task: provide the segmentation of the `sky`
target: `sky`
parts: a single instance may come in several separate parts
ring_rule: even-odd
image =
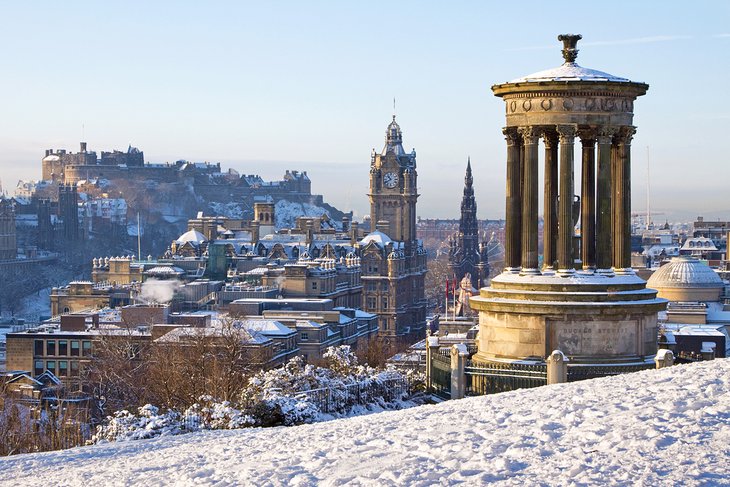
[[[39,179],[45,148],[77,150],[82,139],[95,151],[139,147],[148,162],[185,160],[217,162],[245,173],[278,180],[286,169],[308,170],[314,191],[339,208],[361,216],[368,211],[368,176],[371,148],[382,149],[386,128],[395,109],[406,149],[416,148],[420,196],[417,214],[423,218],[458,218],[466,159],[471,156],[479,218],[503,218],[506,148],[501,132],[504,121],[504,101],[491,95],[491,85],[562,64],[558,33],[580,33],[578,64],[649,84],[649,92],[635,103],[632,186],[634,211],[646,211],[648,185],[656,220],[692,219],[698,215],[730,221],[728,198],[730,105],[726,84],[730,76],[730,2],[624,1],[606,3],[546,2],[432,2],[418,1],[310,2],[132,2],[0,2],[3,27],[0,31],[0,94],[0,180],[9,193],[20,179]]]

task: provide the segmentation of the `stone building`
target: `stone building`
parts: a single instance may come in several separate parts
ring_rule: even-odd
[[[63,236],[67,242],[74,242],[80,239],[79,213],[78,198],[78,194],[76,184],[61,184],[59,187],[58,201],[59,215],[63,222]]]
[[[727,357],[730,345],[730,307],[725,303],[728,295],[728,284],[720,278],[718,273],[703,262],[690,256],[678,256],[654,272],[648,280],[647,285],[658,291],[658,296],[669,300],[666,313],[660,315],[660,347],[672,349],[676,357],[701,359],[705,357]]]
[[[477,216],[477,207],[474,195],[472,171],[469,159],[467,164],[464,189],[461,207],[461,216],[458,230],[449,240],[449,275],[454,277],[456,282],[460,282],[468,274],[471,279],[471,288],[478,289],[487,282],[489,274],[489,259],[487,242],[479,242],[479,230]]]
[[[632,124],[635,99],[647,92],[648,85],[580,66],[576,63],[578,35],[562,35],[564,65],[493,86],[494,95],[503,99],[506,105],[507,179],[505,244],[505,270],[469,301],[480,317],[479,348],[475,360],[484,363],[521,360],[543,363],[553,350],[561,350],[575,364],[625,364],[651,361],[657,350],[657,313],[666,307],[666,300],[659,298],[631,268],[631,141],[636,129]],[[539,141],[544,141],[544,222],[542,267],[538,256]],[[577,137],[581,144],[581,175],[579,204],[574,190],[574,148]],[[581,220],[580,245],[575,245],[575,225]]]
[[[17,248],[16,225],[15,210],[13,200],[0,197],[0,260],[15,260],[17,257]]]
[[[426,301],[424,293],[424,280],[426,272],[426,253],[416,235],[416,204],[418,196],[417,189],[416,152],[405,153],[402,143],[402,132],[394,117],[387,128],[385,146],[380,153],[372,152],[371,159],[369,198],[371,206],[371,220],[376,229],[359,242],[362,272],[363,292],[362,306],[365,311],[377,314],[380,319],[380,336],[392,338],[416,337],[426,329]]]

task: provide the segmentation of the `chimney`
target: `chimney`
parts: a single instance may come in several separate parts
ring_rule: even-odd
[[[350,236],[351,234],[351,245],[354,245],[353,246],[357,243],[358,239],[358,229],[359,223],[355,221],[356,222],[352,222]]]
[[[309,220],[307,220],[305,224],[306,228],[306,241],[307,245],[311,245],[313,240],[313,222],[310,218]]]
[[[80,142],[80,152],[82,153],[86,153],[87,149],[87,143],[85,142]]]

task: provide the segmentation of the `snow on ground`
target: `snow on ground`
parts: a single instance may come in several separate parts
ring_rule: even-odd
[[[206,432],[150,440],[83,447],[65,451],[9,457],[0,460],[0,481],[5,485],[219,485],[454,485],[594,485],[730,485],[730,358],[602,379],[550,386],[295,427]]]
[[[36,321],[46,317],[50,317],[51,310],[50,303],[50,297],[51,287],[47,287],[22,298],[20,308],[16,313],[16,317],[23,318],[30,321]]]

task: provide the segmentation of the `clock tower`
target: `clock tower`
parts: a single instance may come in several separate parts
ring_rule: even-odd
[[[373,150],[371,161],[369,198],[371,205],[371,232],[358,243],[361,260],[361,278],[363,285],[363,310],[378,315],[379,334],[388,344],[411,343],[423,338],[425,333],[427,300],[424,291],[427,268],[426,251],[416,237],[416,220],[417,182],[415,149],[408,153],[403,149],[401,130],[394,117],[387,129],[385,146],[380,154]]]
[[[371,224],[373,228],[388,228],[385,232],[391,239],[406,243],[410,243],[416,240],[416,202],[418,197],[417,190],[416,155],[415,149],[406,154],[402,144],[402,133],[394,114],[392,122],[387,126],[385,146],[381,153],[376,153],[374,149],[371,155],[370,188],[369,197],[371,205]]]

